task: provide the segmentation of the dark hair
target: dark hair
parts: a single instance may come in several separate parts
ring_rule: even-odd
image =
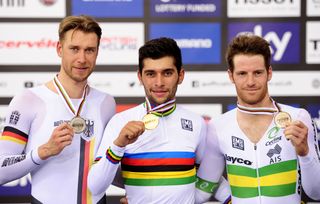
[[[92,17],[84,15],[79,15],[81,16],[68,16],[63,19],[60,23],[59,28],[59,41],[63,41],[65,36],[65,33],[70,30],[78,30],[82,31],[86,33],[96,33],[96,34],[98,38],[98,47],[100,42],[102,32],[101,28],[99,25]]]
[[[270,45],[266,40],[261,37],[254,35],[247,34],[243,34],[238,36],[234,38],[228,46],[226,54],[226,61],[228,65],[228,67],[232,73],[234,68],[234,64],[233,60],[234,56],[239,54],[252,55],[259,55],[259,54],[263,56],[266,69],[268,70],[270,66],[271,53],[270,49]]]
[[[153,39],[145,43],[146,44],[139,48],[139,70],[141,74],[144,65],[143,62],[145,58],[157,59],[168,56],[174,58],[174,65],[176,66],[178,73],[180,72],[182,65],[182,60],[181,51],[177,44],[175,40],[171,39],[172,38],[160,37],[162,38]]]

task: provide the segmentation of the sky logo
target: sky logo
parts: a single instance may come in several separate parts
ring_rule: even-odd
[[[175,39],[178,45],[181,49],[184,64],[216,64],[220,63],[221,59],[221,53],[220,49],[221,45],[221,25],[218,23],[154,23],[150,25],[150,32],[149,39],[152,39],[160,37],[165,36]]]
[[[229,32],[228,35],[229,43],[231,39],[240,34],[249,33],[260,36],[267,40],[270,44],[272,55],[272,63],[300,63],[300,37],[299,30],[300,32],[300,27],[299,23],[275,23],[277,22],[269,23],[248,23],[230,23],[228,27]]]

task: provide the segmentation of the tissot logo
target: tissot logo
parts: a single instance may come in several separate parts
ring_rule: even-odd
[[[246,4],[271,4],[273,3],[278,4],[282,4],[287,2],[292,4],[295,1],[293,0],[235,0],[236,5],[237,4],[241,3]]]
[[[309,42],[310,42],[312,46],[310,47],[315,51],[319,51],[320,47],[320,39],[310,39]]]
[[[227,13],[228,17],[299,17],[301,12],[301,4],[300,0],[228,0],[227,9]]]
[[[0,7],[24,7],[25,5],[25,0],[0,0]]]
[[[270,43],[270,46],[272,54],[272,58],[273,62],[284,63],[298,63],[300,60],[300,39],[299,35],[300,31],[299,32],[300,27],[298,23],[279,23],[273,22],[275,23],[231,23],[229,26],[229,41],[235,36],[240,34],[247,33],[251,33],[255,35],[261,36]]]

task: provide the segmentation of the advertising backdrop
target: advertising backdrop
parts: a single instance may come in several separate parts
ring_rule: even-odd
[[[7,106],[14,95],[24,89],[40,85],[52,79],[59,68],[60,60],[55,49],[58,38],[58,25],[61,19],[68,15],[86,14],[95,17],[99,22],[103,30],[96,70],[89,79],[90,85],[115,96],[118,106],[116,111],[122,111],[143,102],[144,91],[137,78],[136,73],[138,62],[138,49],[145,41],[162,36],[174,38],[182,50],[183,60],[186,75],[183,84],[179,87],[177,100],[189,109],[201,114],[208,120],[234,107],[236,103],[235,89],[228,79],[224,57],[228,42],[239,33],[248,32],[261,36],[270,42],[272,54],[273,78],[270,83],[270,92],[275,101],[305,108],[309,111],[320,133],[320,0],[314,0],[70,0],[0,0],[0,132],[2,131]],[[29,202],[31,177],[27,176],[0,187],[0,202]],[[109,203],[118,203],[118,197],[125,194],[123,190],[112,187],[108,191]],[[308,202],[312,201],[304,195],[303,199]]]

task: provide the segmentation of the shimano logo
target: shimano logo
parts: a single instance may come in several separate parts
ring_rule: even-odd
[[[232,164],[237,163],[241,164],[250,165],[248,166],[252,165],[253,162],[249,161],[250,160],[245,160],[241,158],[229,156],[226,154],[225,153],[225,157],[226,161],[228,161],[232,163]]]
[[[177,43],[180,48],[212,48],[212,44],[213,44],[211,39],[207,38],[205,39],[175,39]]]

